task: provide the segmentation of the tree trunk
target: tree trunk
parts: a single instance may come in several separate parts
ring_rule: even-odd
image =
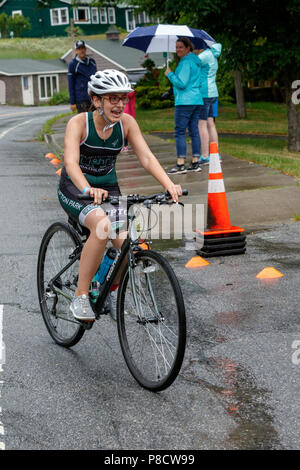
[[[247,118],[246,107],[244,95],[244,92],[242,84],[242,72],[239,70],[235,70],[234,73],[235,95],[236,93],[236,106],[237,114],[238,118],[242,118],[243,119]]]
[[[292,81],[287,79],[285,83],[286,101],[287,110],[288,126],[288,151],[295,151],[300,152],[300,132],[299,111],[299,107],[298,100],[295,96],[295,90],[292,89]]]

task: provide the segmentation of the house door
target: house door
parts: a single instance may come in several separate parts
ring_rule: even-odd
[[[134,13],[134,10],[126,10],[126,28],[128,32],[132,31],[135,29],[136,25]]]
[[[4,81],[0,80],[0,104],[6,104],[6,85]]]
[[[21,79],[22,84],[22,88],[23,104],[26,105],[32,105],[34,104],[33,85],[33,80],[32,76],[22,76]]]

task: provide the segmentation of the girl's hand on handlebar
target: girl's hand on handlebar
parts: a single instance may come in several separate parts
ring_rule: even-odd
[[[166,187],[165,189],[168,191],[172,198],[173,202],[178,202],[180,196],[182,196],[182,190],[181,185],[176,185],[171,183],[171,184]]]
[[[100,205],[108,196],[108,191],[105,190],[100,188],[95,188],[91,187],[89,190],[89,196],[90,194],[91,198],[94,198],[94,205]]]

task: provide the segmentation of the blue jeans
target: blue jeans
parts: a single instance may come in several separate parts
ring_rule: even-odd
[[[186,129],[188,129],[189,135],[191,139],[192,149],[192,155],[196,157],[196,156],[200,156],[200,139],[198,127],[198,122],[200,114],[200,105],[179,105],[175,107],[175,126],[176,148],[178,158],[186,158]]]

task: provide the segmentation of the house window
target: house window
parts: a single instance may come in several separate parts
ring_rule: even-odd
[[[99,13],[98,8],[92,7],[94,8],[91,8],[92,23],[97,24],[99,23]]]
[[[135,17],[134,12],[133,10],[125,10],[126,26],[126,30],[129,32],[134,30],[136,26],[136,21]]]
[[[143,22],[143,15],[142,13],[138,13],[136,17],[136,21],[138,24],[142,24]]]
[[[67,8],[56,8],[50,10],[50,14],[51,26],[62,25],[69,24],[69,13]]]
[[[23,79],[23,88],[24,90],[28,90],[29,88],[28,77],[24,76]]]
[[[150,19],[149,15],[145,12],[143,12],[144,19],[144,23],[150,23]]]
[[[50,98],[56,93],[59,91],[58,82],[58,76],[56,75],[46,75],[44,76],[39,76],[39,99],[42,100],[46,100]]]
[[[17,15],[22,15],[22,10],[17,10],[19,11],[12,11],[11,16],[14,17]]]
[[[109,7],[108,10],[108,20],[109,24],[114,24],[116,23],[115,8],[111,7]]]
[[[107,13],[106,8],[100,8],[100,23],[103,24],[107,24]]]
[[[76,7],[78,8],[74,8],[74,17],[75,23],[90,23],[90,11],[89,7]]]

